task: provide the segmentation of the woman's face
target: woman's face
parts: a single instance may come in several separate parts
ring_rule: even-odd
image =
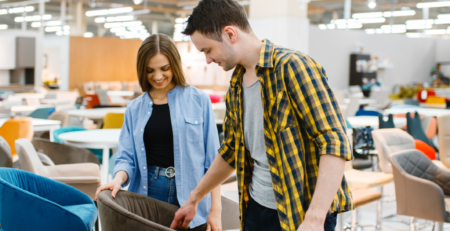
[[[153,89],[157,89],[161,90],[167,88],[173,88],[175,84],[172,82],[173,76],[172,67],[171,67],[168,59],[164,54],[158,53],[149,60],[147,67],[147,78],[149,82]]]

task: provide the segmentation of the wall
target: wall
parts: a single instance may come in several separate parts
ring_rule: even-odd
[[[349,84],[349,55],[354,51],[356,42],[361,42],[364,46],[364,53],[375,55],[381,58],[388,56],[391,63],[395,65],[393,69],[378,70],[378,76],[382,80],[385,89],[391,90],[394,85],[409,83],[415,81],[422,82],[428,79],[431,67],[435,65],[435,47],[436,39],[428,38],[409,38],[402,34],[370,35],[360,30],[321,30],[315,25],[310,25],[309,50],[309,55],[323,65],[328,74],[330,86],[334,89],[347,89]]]
[[[137,52],[142,42],[141,40],[127,40],[118,38],[102,37],[87,38],[81,37],[70,37],[69,89],[77,88],[81,83],[92,81],[133,81],[137,80],[136,67],[136,62]]]
[[[436,46],[436,61],[439,62],[450,62],[450,39],[441,39],[437,41]]]
[[[70,37],[66,36],[47,35],[44,39],[44,43],[43,52],[46,57],[46,66],[43,70],[43,81],[52,80],[56,77],[60,79],[60,90],[69,90],[69,57],[70,41]]]

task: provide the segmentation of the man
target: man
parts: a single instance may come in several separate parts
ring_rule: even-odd
[[[325,71],[315,60],[299,52],[277,46],[267,40],[260,41],[255,35],[249,25],[245,10],[234,0],[202,0],[194,10],[183,33],[190,36],[197,49],[205,53],[208,64],[214,62],[223,67],[225,71],[235,68],[226,97],[227,112],[224,121],[224,140],[212,165],[184,205],[177,212],[171,227],[182,227],[186,228],[196,213],[196,207],[201,198],[230,176],[236,169],[239,192],[241,230],[252,231],[269,230],[297,230],[302,231],[335,230],[337,213],[354,209],[351,194],[343,176],[345,161],[353,159],[348,138],[345,132],[346,126],[338,105],[327,82]]]

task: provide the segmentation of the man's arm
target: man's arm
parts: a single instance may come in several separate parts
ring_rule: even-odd
[[[343,177],[346,160],[334,155],[322,155],[320,158],[320,163],[318,173],[318,179],[311,203],[305,215],[305,219],[298,229],[298,231],[306,231],[323,230],[326,216],[342,181]]]
[[[183,205],[176,213],[173,221],[170,228],[174,229],[178,228],[182,228],[186,229],[189,228],[189,224],[195,216],[198,204],[200,200],[215,188],[221,184],[233,173],[234,169],[224,160],[222,156],[218,154],[215,158],[209,169],[197,186],[190,194],[189,198]]]

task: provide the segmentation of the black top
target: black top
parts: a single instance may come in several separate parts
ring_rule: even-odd
[[[154,103],[152,114],[145,128],[144,135],[144,142],[146,151],[147,161],[147,166],[154,166],[166,168],[171,166],[174,167],[174,158],[173,135],[172,127],[169,108],[168,104],[156,105]]]

